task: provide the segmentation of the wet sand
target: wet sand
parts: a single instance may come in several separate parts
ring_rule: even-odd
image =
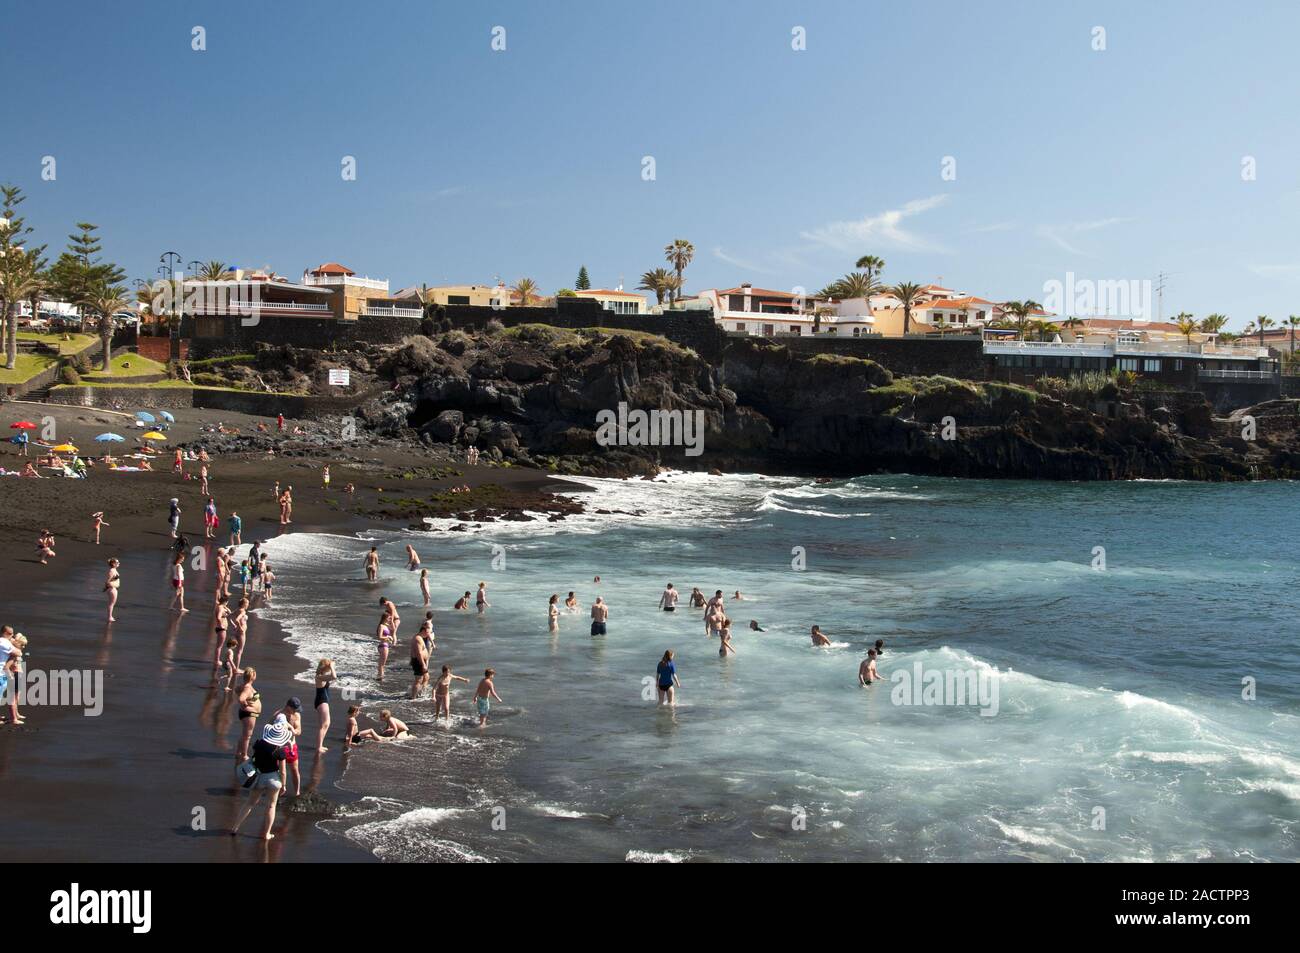
[[[0,620],[28,636],[27,671],[103,671],[103,709],[90,718],[79,708],[28,705],[23,726],[0,725],[0,781],[6,793],[7,833],[0,845],[0,859],[12,861],[357,861],[373,859],[367,852],[315,828],[322,815],[294,813],[282,796],[273,842],[259,841],[260,812],[253,813],[237,839],[225,833],[247,795],[234,785],[234,750],[240,737],[235,695],[212,686],[211,611],[215,572],[187,570],[187,615],[169,611],[167,501],[174,494],[183,502],[182,530],[192,546],[204,545],[198,480],[181,481],[171,473],[169,455],[155,473],[94,473],[86,480],[0,478],[0,569],[6,581]],[[274,537],[281,532],[271,487],[277,478],[295,485],[294,531],[360,529],[373,524],[352,513],[377,498],[385,475],[398,467],[430,463],[417,454],[374,448],[370,462],[332,462],[332,490],[323,490],[318,473],[328,457],[267,458],[261,454],[219,458],[212,464],[212,488],[223,524],[211,550],[227,542],[225,518],[233,507],[243,517],[243,541],[267,540],[274,565]],[[304,701],[301,765],[304,793],[314,791],[340,806],[350,799],[335,784],[348,756],[341,743],[347,704],[336,696],[325,756],[313,752],[317,724],[310,684],[294,679],[311,664],[296,657],[275,622],[253,615],[243,664],[256,667],[265,717],[295,694]],[[405,480],[401,491],[406,495],[450,484],[490,482],[536,490],[560,482],[539,471],[461,466],[454,480]],[[104,561],[112,555],[122,560],[122,592],[113,626],[105,624]],[[50,407],[51,412],[90,419],[75,422],[87,433],[60,433],[75,443],[107,428],[94,410]],[[35,557],[34,536],[45,525],[56,533],[56,557],[45,566]],[[98,547],[89,542],[90,512],[104,508],[109,524]],[[29,419],[47,409],[10,404],[2,420]],[[0,463],[11,468],[18,459],[12,445],[3,445]],[[340,504],[342,485],[355,481],[357,496]],[[190,418],[171,431],[178,439],[197,422]]]

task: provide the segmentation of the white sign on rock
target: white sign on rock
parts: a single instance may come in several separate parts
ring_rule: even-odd
[[[350,369],[342,368],[344,369],[329,369],[329,384],[332,386],[348,386],[350,383]]]

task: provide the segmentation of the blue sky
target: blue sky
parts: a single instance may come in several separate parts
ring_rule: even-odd
[[[108,254],[136,277],[152,277],[163,250],[298,276],[303,268],[332,259],[397,286],[535,278],[546,292],[570,285],[584,263],[596,286],[635,285],[641,272],[663,264],[662,245],[681,236],[697,246],[686,290],[737,285],[819,288],[869,252],[886,258],[886,280],[934,281],[997,299],[1043,298],[1045,281],[1076,277],[1121,281],[1169,273],[1163,312],[1228,313],[1236,329],[1259,314],[1300,313],[1300,62],[1294,53],[1300,10],[1294,3],[1034,3],[696,2],[688,4],[552,3],[70,3],[4,4],[0,48],[8,91],[0,140],[0,180],[24,186],[28,221],[57,252],[78,219],[100,224]],[[193,26],[205,27],[207,51],[191,50]],[[56,158],[57,179],[41,180],[42,157]],[[505,27],[506,51],[491,50],[493,26]],[[791,50],[792,28],[805,28],[807,50]],[[339,174],[347,155],[357,158],[355,182]],[[656,179],[642,180],[642,157],[654,156]],[[956,159],[956,180],[941,178],[944,156]],[[1257,177],[1243,181],[1242,158],[1253,157]],[[1096,26],[1105,28],[1105,51],[1092,49]]]

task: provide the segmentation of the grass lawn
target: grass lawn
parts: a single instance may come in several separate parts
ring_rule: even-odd
[[[97,367],[85,378],[88,380],[110,382],[117,381],[126,382],[135,377],[166,373],[166,365],[131,352],[125,352],[114,357],[110,362],[110,368],[106,373]]]
[[[16,333],[19,340],[39,341],[51,345],[58,345],[61,355],[70,355],[78,353],[90,346],[98,339],[95,335],[80,333],[69,334],[70,340],[64,342],[62,333],[41,333],[26,331],[20,331]]]
[[[48,355],[18,353],[16,360],[15,368],[11,370],[2,368],[4,361],[0,361],[0,384],[20,384],[56,363],[57,359]]]

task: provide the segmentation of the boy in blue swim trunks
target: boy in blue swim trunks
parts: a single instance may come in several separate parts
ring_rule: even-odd
[[[479,727],[485,727],[490,709],[491,700],[502,701],[495,689],[493,679],[496,673],[494,669],[489,668],[484,671],[484,677],[477,686],[475,699],[479,716]]]

